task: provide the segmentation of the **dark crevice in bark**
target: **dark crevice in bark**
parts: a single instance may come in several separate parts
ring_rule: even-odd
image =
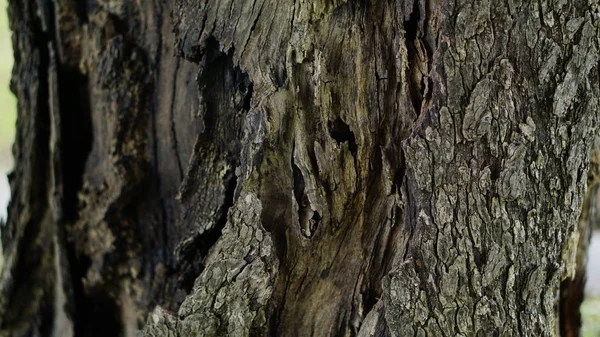
[[[318,211],[313,211],[313,213],[311,218],[309,221],[309,228],[311,228],[311,233],[314,234],[314,233],[318,227],[321,217]]]
[[[37,193],[32,191],[31,195],[42,202],[47,206],[46,197],[46,183],[47,167],[49,160],[48,144],[50,143],[50,122],[49,89],[47,82],[49,75],[50,57],[48,44],[50,41],[49,37],[44,33],[42,23],[39,19],[33,21],[34,27],[34,44],[39,52],[39,66],[38,70],[39,82],[37,102],[37,112],[34,125],[36,134],[36,141],[34,150],[37,150],[32,158],[33,162],[33,182],[32,187],[37,188]],[[31,13],[31,17],[36,17],[34,13]]]
[[[91,259],[85,255],[77,256],[76,249],[73,244],[67,244],[66,247],[67,255],[71,277],[73,290],[74,308],[74,336],[84,336],[86,325],[85,323],[86,317],[84,309],[86,305],[86,296],[82,281],[85,277],[88,270],[91,264]]]
[[[356,157],[357,151],[357,146],[354,133],[351,130],[348,124],[347,124],[340,118],[338,118],[333,121],[328,122],[330,136],[339,144],[347,142],[350,151],[353,156]]]
[[[398,168],[394,173],[392,189],[391,193],[396,193],[401,196],[401,190],[403,182],[406,172],[405,155],[403,150],[399,150],[399,159]]]
[[[365,272],[365,278],[362,282],[360,293],[360,300],[363,320],[370,313],[381,298],[382,292],[382,281],[389,271],[395,254],[394,246],[395,240],[395,235],[402,230],[400,226],[394,227],[396,216],[402,213],[396,205],[390,212],[386,221],[381,224],[376,230],[369,253],[368,266]],[[380,186],[383,172],[383,158],[396,158],[389,152],[384,155],[384,150],[373,152],[370,160],[372,173],[369,181],[365,209],[375,209],[378,198],[381,192]],[[400,155],[392,165],[397,168],[394,174],[391,184],[391,194],[400,193],[400,189],[404,178],[405,170],[404,159],[400,151]],[[383,134],[377,141],[381,144],[385,142]],[[358,327],[362,326],[363,322],[361,321]]]
[[[209,37],[205,43],[199,63],[200,71],[197,79],[204,123],[204,132],[198,137],[187,172],[180,188],[181,201],[183,206],[194,210],[187,211],[183,221],[192,223],[192,229],[198,233],[198,222],[201,226],[200,234],[195,234],[194,238],[183,243],[177,248],[176,254],[180,264],[178,282],[179,286],[187,292],[191,291],[195,280],[203,270],[202,262],[220,238],[222,230],[226,226],[228,212],[235,202],[238,179],[235,173],[236,168],[240,167],[240,154],[242,150],[243,126],[245,115],[251,108],[253,92],[253,84],[247,74],[234,64],[232,47],[227,53],[221,52],[219,42],[213,37]],[[227,171],[224,177],[214,167],[215,163]],[[207,211],[201,207],[211,207],[211,219],[206,217]],[[191,196],[199,189],[206,190],[201,196]]]
[[[200,247],[200,252],[202,256],[206,256],[211,248],[215,245],[221,234],[222,230],[225,226],[227,222],[229,209],[233,206],[235,192],[237,185],[237,178],[234,173],[235,172],[228,172],[226,180],[227,188],[225,192],[225,200],[220,210],[220,214],[216,226],[212,230],[205,233],[199,237],[202,244]]]
[[[156,233],[156,237],[161,241],[154,244],[159,247],[158,254],[154,255],[155,261],[151,261],[153,279],[152,282],[155,283],[157,261],[163,261],[167,267],[168,273],[172,273],[176,267],[176,263],[172,251],[173,248],[170,239],[170,228],[175,222],[168,210],[170,206],[166,199],[170,198],[164,188],[159,166],[159,159],[158,146],[159,138],[157,132],[157,115],[159,112],[159,97],[157,97],[158,88],[155,88],[155,92],[152,96],[150,108],[150,141],[151,147],[149,147],[151,168],[151,175],[150,180],[151,190],[147,192],[156,195],[159,208],[155,213],[160,230],[160,234]],[[158,84],[164,69],[161,65],[162,53],[158,52],[153,59],[151,54],[149,58],[152,71],[152,81]],[[154,12],[154,20],[156,20],[156,27],[159,28],[163,26],[163,17],[160,15],[163,10],[163,2],[154,0],[152,3],[156,12]],[[164,46],[163,43],[163,34],[158,34],[156,42],[157,50],[161,50]],[[178,152],[177,152],[180,176],[183,180],[183,174]],[[170,109],[170,113],[173,113],[175,99],[172,98]],[[179,65],[179,59],[174,73],[176,75]],[[176,85],[173,84],[172,95],[174,95]],[[165,297],[163,292],[160,297]]]
[[[310,238],[313,236],[321,219],[320,215],[317,211],[313,211],[310,202],[306,193],[306,185],[301,171],[295,163],[292,155],[291,165],[293,173],[293,191],[298,207],[298,217],[300,229],[305,237]]]
[[[367,290],[362,293],[362,299],[363,309],[364,313],[369,313],[373,308],[381,296],[381,281],[377,279],[377,284],[370,284]]]
[[[91,111],[88,90],[88,77],[77,72],[65,70],[59,72],[59,100],[61,116],[61,126],[62,146],[61,150],[64,190],[63,211],[66,220],[71,221],[75,220],[77,216],[77,194],[82,187],[84,170],[87,158],[91,149],[93,137],[91,121]]]
[[[559,311],[559,317],[560,337],[575,337],[580,335],[581,319],[579,308],[584,299],[585,275],[578,274],[574,279],[567,279],[561,282],[560,291],[560,295],[558,307]]]
[[[109,13],[108,16],[113,28],[114,28],[116,35],[119,35],[124,37],[130,35],[130,28],[126,21],[121,18],[113,13]]]
[[[437,48],[437,32],[430,27],[433,13],[427,13],[427,8],[431,3],[426,1],[422,8],[420,1],[415,0],[408,20],[404,22],[405,35],[410,77],[408,83],[408,88],[413,106],[417,115],[424,109],[424,105],[428,105],[431,94],[431,89],[433,84],[430,75],[432,68],[434,52]]]
[[[124,327],[121,321],[121,310],[113,296],[104,289],[116,289],[117,285],[105,285],[104,287],[90,290],[86,293],[85,306],[78,309],[84,311],[75,326],[75,336],[103,337],[104,336],[123,336]]]
[[[433,62],[433,58],[434,54],[438,47],[439,29],[435,31],[435,27],[432,22],[437,15],[439,15],[438,8],[435,7],[436,5],[435,1],[431,0],[426,0],[423,9],[424,13],[422,18],[423,26],[423,45],[425,49],[427,56],[428,71],[431,71]],[[430,78],[428,75],[428,87],[430,88],[432,83]]]
[[[412,103],[416,114],[419,115],[420,113],[425,88],[422,77],[419,73],[420,73],[418,64],[419,60],[419,55],[417,54],[416,43],[418,43],[419,21],[420,20],[419,5],[417,0],[415,0],[413,4],[413,8],[408,21],[404,21],[405,37],[408,56],[410,77],[409,88]]]
[[[89,13],[88,2],[92,0],[80,0],[78,1],[73,1],[74,8],[77,15],[77,16],[82,23],[87,23],[89,19],[88,14]]]
[[[485,267],[486,259],[486,255],[484,250],[481,250],[476,247],[473,247],[473,254],[474,262],[477,267],[479,270],[483,270],[484,265]]]
[[[153,184],[159,197],[160,213],[160,218],[157,220],[163,223],[162,230],[162,243],[163,241],[161,252],[163,260],[170,262],[167,257],[170,256],[169,237],[169,229],[168,227],[171,223],[167,214],[167,202],[165,201],[166,193],[163,188],[159,168],[159,161],[158,146],[159,138],[157,132],[158,99],[157,95],[153,95],[151,109],[151,148],[152,178],[155,180]],[[153,81],[157,84],[160,73],[160,67],[154,73]],[[169,262],[168,266],[172,266]],[[157,57],[160,58],[160,53]]]
[[[246,112],[250,110],[253,91],[253,84],[250,80],[249,76],[238,67],[233,64],[234,47],[226,53],[220,52],[220,44],[213,36],[206,40],[201,66],[201,70],[198,80],[199,88],[205,101],[206,111],[204,115],[205,133],[207,137],[205,141],[214,143],[218,146],[227,149],[232,161],[236,161],[239,155],[240,141],[241,137],[235,138],[231,136],[241,136],[242,117],[237,113],[241,111]],[[228,94],[232,96],[235,105],[234,109],[223,101]],[[240,100],[236,99],[238,93],[242,95]],[[231,144],[236,145],[232,148],[226,147]]]
[[[177,81],[174,81],[172,90],[171,105],[169,110],[170,130],[170,136],[173,143],[173,151],[176,158],[179,175],[180,179],[183,179],[184,175],[183,165],[179,151],[179,141],[177,135],[174,113],[175,113],[175,105],[177,89]],[[181,63],[179,59],[175,59],[176,64],[174,73],[177,74]]]
[[[192,290],[194,283],[196,279],[204,269],[203,260],[208,254],[210,250],[217,242],[221,236],[222,231],[227,222],[229,209],[233,206],[235,193],[237,185],[237,178],[234,173],[230,171],[225,179],[227,186],[225,193],[225,200],[219,212],[220,215],[216,224],[213,228],[195,237],[193,242],[183,253],[183,259],[181,268],[182,272],[178,280],[178,285],[188,293]]]
[[[91,115],[88,91],[88,78],[76,72],[66,70],[58,73],[60,114],[61,112],[61,130],[62,140],[61,157],[63,172],[63,212],[65,220],[69,223],[73,223],[77,220],[78,202],[78,193],[81,189],[83,182],[83,175],[87,158],[91,148],[93,137],[91,123]],[[73,290],[74,308],[74,328],[76,337],[82,335],[84,327],[83,307],[85,306],[84,300],[86,296],[84,292],[82,281],[85,277],[89,264],[85,256],[78,259],[74,243],[65,238],[65,246]],[[75,91],[78,95],[72,96]]]
[[[420,18],[419,7],[419,0],[413,0],[413,8],[408,21],[404,21],[404,28],[406,32],[405,37],[407,41],[414,41],[417,37],[419,27],[418,26]]]
[[[200,239],[198,236],[192,243],[184,248],[180,254],[181,256],[181,264],[179,267],[179,276],[177,280],[177,286],[182,289],[188,294],[192,289],[196,278],[203,270],[202,259],[202,255],[197,253],[194,249],[202,244]]]
[[[203,48],[202,53],[198,55],[198,63],[201,63],[205,70],[210,70],[211,66],[216,62],[218,58],[227,56],[226,54],[220,51],[220,45],[218,40],[213,36],[206,38],[204,50]],[[202,73],[202,77],[206,77],[206,73]],[[215,67],[214,71],[220,70],[216,67]]]

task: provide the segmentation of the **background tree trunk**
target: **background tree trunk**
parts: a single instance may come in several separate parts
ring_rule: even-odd
[[[578,223],[585,195],[590,149],[598,130],[598,1],[546,1],[336,0],[238,0],[203,1],[181,0],[12,0],[9,8],[16,54],[12,88],[19,100],[18,131],[14,151],[17,166],[11,176],[12,200],[2,238],[6,261],[0,282],[0,330],[2,336],[135,336],[138,329],[149,336],[577,336],[578,285],[584,279],[576,260],[585,254],[587,212]]]

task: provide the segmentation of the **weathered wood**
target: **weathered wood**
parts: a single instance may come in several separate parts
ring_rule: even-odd
[[[598,130],[598,2],[549,0],[530,3],[415,0],[323,1],[240,0],[236,1],[12,0],[9,9],[15,49],[15,68],[12,87],[19,100],[18,134],[15,146],[16,168],[10,179],[13,193],[8,222],[2,232],[6,263],[0,285],[0,336],[135,336],[139,329],[144,336],[576,336],[579,300],[590,208],[584,207],[590,150]]]

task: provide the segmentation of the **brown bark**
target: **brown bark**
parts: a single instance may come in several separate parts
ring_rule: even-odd
[[[12,87],[19,100],[18,134],[14,149],[16,168],[10,179],[13,193],[8,222],[2,232],[6,263],[0,285],[0,333],[7,336],[135,336],[139,329],[144,336],[568,336],[578,333],[577,315],[570,315],[579,304],[589,208],[581,212],[586,191],[589,155],[598,124],[598,1],[489,2],[415,0],[325,1],[242,0],[238,1],[12,0],[9,11],[15,49],[15,69]]]

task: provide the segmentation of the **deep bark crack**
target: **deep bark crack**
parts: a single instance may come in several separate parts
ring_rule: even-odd
[[[355,158],[357,153],[357,146],[355,136],[348,124],[347,124],[340,118],[335,119],[335,120],[328,123],[330,135],[338,144],[347,143],[350,152]]]

